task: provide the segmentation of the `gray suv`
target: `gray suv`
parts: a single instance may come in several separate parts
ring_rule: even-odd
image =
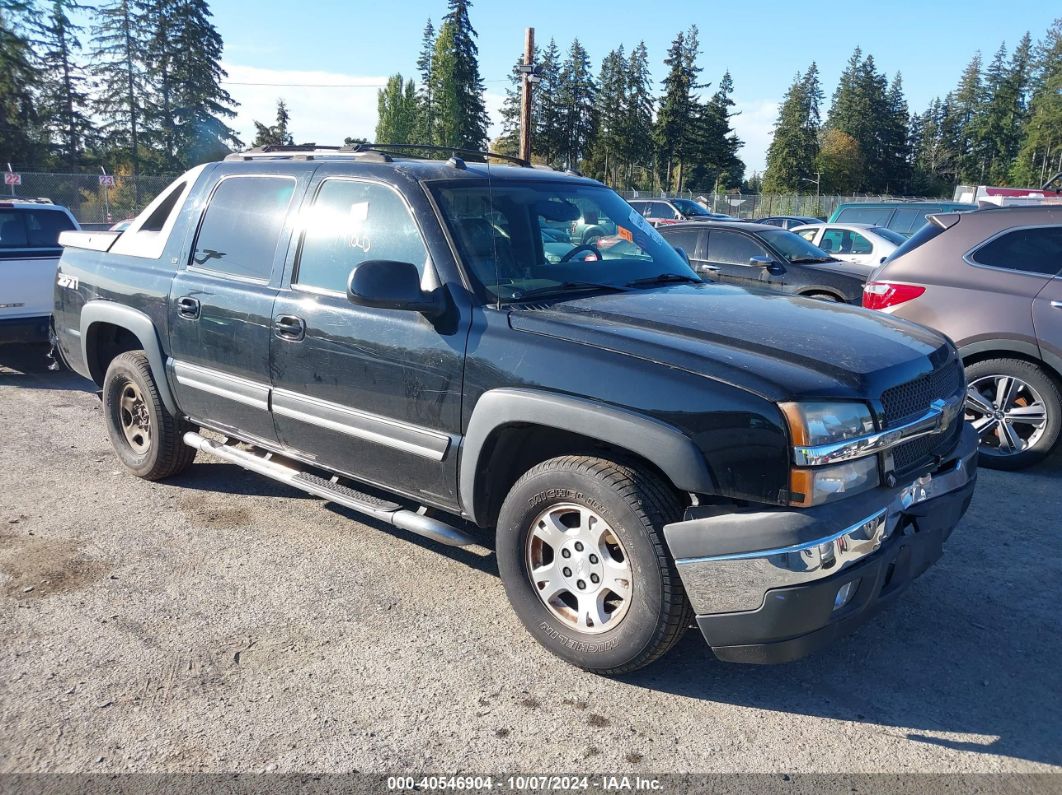
[[[982,465],[1002,469],[1021,469],[1044,458],[1058,442],[1062,421],[1062,205],[1046,205],[1035,207],[1013,207],[931,215],[928,222],[871,274],[864,292],[863,305],[936,328],[955,340],[965,365],[968,384],[966,417],[979,433]]]

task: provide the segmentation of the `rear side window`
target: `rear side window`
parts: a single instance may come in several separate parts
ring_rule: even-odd
[[[870,207],[851,207],[842,209],[836,221],[846,223],[861,223],[873,225],[888,225],[889,219],[893,212],[892,208]]]
[[[0,210],[0,248],[58,248],[58,237],[61,232],[75,229],[74,225],[65,212],[50,210],[35,210],[17,208]]]
[[[1023,272],[1052,276],[1062,271],[1062,226],[1013,230],[999,236],[977,249],[970,257],[973,262],[991,267]]]
[[[401,198],[390,188],[373,183],[339,179],[329,179],[323,183],[307,216],[295,282],[299,285],[345,293],[350,271],[365,260],[387,260],[412,263],[423,273],[427,258],[427,251],[418,228]]]
[[[697,257],[697,244],[702,230],[696,229],[678,229],[664,234],[665,240],[674,247],[683,249],[688,257]]]
[[[706,260],[714,263],[727,264],[749,265],[749,260],[753,257],[767,255],[764,248],[746,236],[731,232],[713,230],[709,235]]]
[[[191,266],[228,275],[259,280],[268,280],[276,251],[296,183],[292,177],[227,177],[215,189],[201,223],[192,255]]]

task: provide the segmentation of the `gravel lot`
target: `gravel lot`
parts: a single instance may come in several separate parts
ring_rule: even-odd
[[[814,657],[781,667],[745,667],[716,662],[695,631],[657,665],[617,682],[588,675],[553,658],[530,639],[508,607],[490,548],[452,549],[370,522],[203,455],[187,475],[156,485],[125,475],[111,451],[93,386],[68,373],[49,373],[0,352],[0,772],[135,771],[610,772],[829,771],[948,772],[1062,771],[1062,561],[1062,456],[1021,475],[984,471],[971,511],[950,541],[944,558],[897,603],[855,634]]]

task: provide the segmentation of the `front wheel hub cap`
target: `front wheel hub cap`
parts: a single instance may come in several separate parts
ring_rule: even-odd
[[[556,618],[579,632],[594,634],[615,628],[623,619],[630,606],[633,583],[631,564],[625,549],[611,526],[594,510],[572,503],[552,505],[533,520],[526,547],[526,566],[533,586],[541,601]]]

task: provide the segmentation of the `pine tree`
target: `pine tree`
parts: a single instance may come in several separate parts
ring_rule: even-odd
[[[478,49],[474,40],[477,35],[468,18],[469,0],[449,0],[449,13],[445,16],[435,43],[432,66],[432,92],[435,120],[434,144],[472,149],[482,149],[485,143],[489,121],[483,98],[483,85],[478,66]]]
[[[981,161],[982,176],[980,180],[995,184],[1005,183],[1020,149],[1022,129],[1025,119],[1031,55],[1031,38],[1026,33],[1008,62],[1005,44],[1001,45],[985,73],[984,100],[973,124],[977,150]]]
[[[92,134],[92,124],[87,115],[88,93],[85,86],[86,78],[76,59],[82,45],[79,39],[81,28],[72,22],[69,15],[82,8],[74,0],[53,0],[45,9],[39,32],[39,57],[42,82],[38,107],[43,124],[63,166],[70,170],[79,166],[88,140]]]
[[[964,70],[957,87],[949,96],[947,103],[947,112],[942,122],[942,136],[949,151],[953,152],[952,176],[955,181],[970,184],[979,184],[981,177],[981,158],[978,149],[979,140],[974,123],[978,116],[984,99],[984,88],[982,78],[982,57],[978,51]]]
[[[499,153],[515,156],[519,153],[519,145],[522,99],[522,74],[518,69],[524,62],[524,57],[522,53],[515,61],[508,78],[509,85],[506,89],[505,96],[500,112],[501,122],[501,134],[491,148]],[[532,63],[537,62],[537,47],[533,53]],[[534,102],[534,91],[532,95]]]
[[[907,193],[910,187],[911,175],[910,115],[903,89],[902,76],[898,71],[889,87],[886,97],[886,111],[880,122],[880,134],[882,146],[882,159],[884,183],[884,190],[893,193]]]
[[[211,20],[211,13],[205,0],[180,0],[175,3],[170,0],[173,10],[170,64],[172,79],[171,95],[173,148],[172,156],[178,169],[220,158],[242,145],[235,132],[224,120],[235,117],[234,100],[221,85],[226,75],[221,66],[222,40]]]
[[[886,143],[884,139],[882,121],[889,116],[886,77],[877,70],[872,54],[863,57],[861,49],[857,47],[843,72],[826,121],[826,128],[841,131],[852,137],[858,145],[863,161],[862,178],[857,188],[874,192],[883,191],[888,185],[890,174]]]
[[[540,73],[541,80],[536,87],[533,96],[533,112],[534,124],[533,151],[542,157],[548,165],[560,166],[566,150],[561,99],[561,67],[560,52],[555,40],[551,39],[543,54]]]
[[[944,132],[944,120],[947,115],[949,99],[942,100],[935,98],[923,113],[912,116],[909,136],[912,162],[911,192],[915,195],[938,196],[948,194],[954,183],[954,153],[949,150]]]
[[[1062,17],[1056,19],[1037,49],[1031,82],[1031,94],[1021,147],[1012,169],[1013,180],[1017,185],[1039,186],[1062,170]]]
[[[39,127],[40,118],[34,96],[40,84],[40,74],[33,62],[27,31],[34,23],[33,17],[26,18],[28,9],[25,3],[8,0],[0,0],[0,162],[33,166],[43,158],[43,148],[40,144],[41,134]]]
[[[658,167],[662,175],[666,190],[682,190],[684,180],[682,172],[683,164],[690,159],[696,147],[698,106],[697,90],[704,87],[697,82],[701,71],[697,64],[699,53],[699,38],[696,26],[691,26],[687,31],[677,34],[670,47],[664,63],[669,69],[664,81],[655,128],[655,136],[659,158]]]
[[[286,104],[283,99],[278,99],[277,104],[276,123],[268,126],[255,120],[256,136],[252,143],[252,147],[269,146],[289,146],[294,144],[294,140],[289,131],[290,116]]]
[[[798,73],[784,96],[775,125],[773,138],[768,150],[766,172],[763,179],[763,190],[767,193],[796,193],[807,189],[807,181],[813,178],[817,169],[816,163],[819,147],[820,107],[822,92],[819,82],[817,65],[813,63],[803,75]]]
[[[378,120],[375,133],[375,141],[382,143],[415,143],[414,139],[418,123],[418,102],[414,80],[404,81],[400,73],[389,78],[385,88],[378,91]]]
[[[625,116],[627,96],[627,78],[628,62],[622,45],[608,53],[602,62],[597,82],[597,93],[595,103],[595,113],[597,121],[596,134],[591,146],[590,169],[591,173],[609,183],[615,184],[621,168],[620,160],[624,149]]]
[[[426,23],[422,36],[421,48],[417,61],[417,67],[421,81],[418,96],[419,107],[418,112],[418,122],[416,130],[416,143],[431,144],[434,139],[435,121],[435,103],[432,91],[434,87],[433,70],[434,54],[436,38],[433,24],[430,17]]]
[[[96,85],[94,111],[103,121],[101,129],[110,148],[127,156],[134,179],[139,175],[142,155],[141,151],[144,115],[152,106],[146,78],[145,54],[148,50],[145,19],[132,0],[111,0],[97,9],[93,35],[95,46],[91,58]],[[133,198],[139,202],[139,194]]]
[[[651,172],[653,144],[653,112],[654,108],[653,83],[649,65],[648,51],[643,40],[634,48],[628,61],[624,115],[622,159],[627,165],[626,182],[628,186],[648,187],[651,183]]]
[[[564,147],[563,151],[564,165],[569,168],[578,169],[583,159],[587,156],[594,137],[597,123],[595,104],[597,87],[592,75],[590,57],[577,38],[571,44],[568,55],[561,69],[559,102],[561,110],[561,128],[563,132]]]

